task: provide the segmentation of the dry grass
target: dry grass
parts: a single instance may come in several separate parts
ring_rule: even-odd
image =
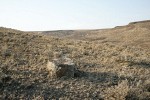
[[[97,41],[78,41],[74,40],[64,39],[55,38],[50,36],[38,35],[24,32],[6,31],[7,29],[0,31],[0,48],[1,46],[0,55],[0,99],[58,99],[58,98],[63,100],[70,99],[84,99],[91,100],[89,99],[112,100],[136,100],[140,99],[147,100],[150,98],[150,53],[149,49],[144,49],[140,47],[131,46],[127,46],[120,44],[117,45],[112,43],[97,43]],[[51,79],[48,74],[49,73],[46,68],[47,61],[53,59],[56,52],[66,55],[73,60],[76,66],[79,71],[77,75],[73,78],[65,78]]]
[[[128,93],[130,89],[128,83],[127,79],[126,81],[125,79],[124,81],[115,86],[108,88],[104,91],[104,99],[107,100],[125,100],[127,95],[128,95]]]

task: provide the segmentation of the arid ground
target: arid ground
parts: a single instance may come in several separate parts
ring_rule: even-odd
[[[32,99],[35,100],[47,100],[51,99],[64,100],[150,100],[150,22],[148,19],[147,21],[133,22],[125,26],[118,26],[114,28],[108,29],[86,30],[69,30],[47,31],[43,31],[25,32],[17,30],[6,28],[1,27],[0,30],[0,93],[0,100],[21,100],[19,99],[28,100]],[[67,78],[63,77],[55,79],[52,79],[49,75],[49,73],[46,68],[47,61],[54,59],[54,53],[59,53],[65,55],[73,60],[79,72],[75,77],[71,78]]]

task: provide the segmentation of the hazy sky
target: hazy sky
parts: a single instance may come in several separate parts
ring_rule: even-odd
[[[150,19],[150,0],[0,0],[0,26],[6,27],[13,28],[26,31],[43,30],[52,30],[73,29],[93,29],[108,28],[113,27],[117,25],[123,25],[127,24],[132,21],[146,20]]]

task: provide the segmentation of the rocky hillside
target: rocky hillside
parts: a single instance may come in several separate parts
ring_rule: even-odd
[[[107,30],[98,30],[92,31],[90,35],[84,35],[84,40],[70,40],[72,37],[67,36],[63,38],[47,36],[42,34],[30,33],[2,28],[0,30],[0,48],[1,46],[0,55],[0,99],[37,99],[35,100],[59,99],[63,100],[70,99],[78,100],[84,99],[91,100],[89,99],[110,100],[150,100],[150,51],[148,48],[146,49],[140,46],[138,47],[132,45],[139,37],[136,36],[141,36],[141,40],[148,44],[148,33],[149,27],[145,28],[146,27],[142,28],[143,22],[139,23],[132,23],[124,27],[117,27],[112,29]],[[49,73],[46,68],[47,62],[52,60],[57,52],[61,55],[65,55],[69,58],[72,59],[78,72],[73,78],[59,77],[61,78],[52,79],[49,75]],[[117,41],[120,37],[120,41],[125,41],[120,43],[116,42],[104,42],[108,39],[109,40],[113,38]],[[105,36],[104,32],[109,35]],[[136,30],[137,25],[139,28]],[[138,29],[144,29],[142,31]],[[115,34],[110,36],[109,34]],[[135,31],[138,32],[140,33],[135,33]],[[134,37],[136,38],[131,38],[131,36]],[[95,32],[94,35],[92,32]],[[126,40],[129,39],[129,41]]]

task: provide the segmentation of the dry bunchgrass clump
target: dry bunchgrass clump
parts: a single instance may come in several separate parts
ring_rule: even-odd
[[[129,81],[125,80],[120,83],[117,84],[119,85],[113,86],[111,87],[106,89],[104,92],[104,99],[107,100],[125,100],[128,93],[130,89],[128,83],[128,82]]]

